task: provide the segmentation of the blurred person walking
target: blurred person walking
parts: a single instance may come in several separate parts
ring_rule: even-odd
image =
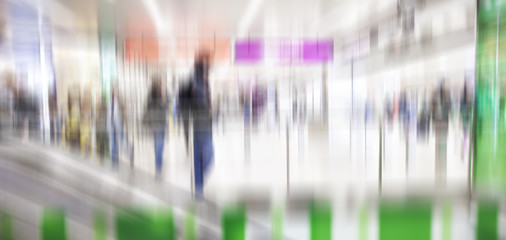
[[[418,106],[418,115],[417,132],[417,136],[420,141],[426,142],[428,138],[429,134],[430,122],[430,116],[429,109],[426,96],[426,91],[424,90],[421,95]]]
[[[462,154],[461,158],[463,162],[469,155],[469,134],[471,126],[473,110],[473,106],[472,93],[469,91],[467,82],[466,80],[464,87],[461,97],[460,102],[460,115],[463,134],[462,150]]]
[[[59,140],[58,134],[59,132],[59,119],[56,94],[54,92],[50,92],[48,99],[49,116],[50,120],[50,142],[55,145],[57,145]]]
[[[0,140],[8,135],[10,135],[13,128],[13,108],[14,86],[14,80],[12,72],[4,72],[1,77],[2,84],[0,90]]]
[[[189,104],[190,104],[188,99],[191,94],[191,83],[190,81],[190,85],[185,85],[180,88],[175,103],[175,112],[177,115],[177,119],[181,122],[183,127],[184,141],[187,155],[189,155],[190,151],[189,137],[189,119],[190,121]]]
[[[67,103],[67,115],[65,120],[64,131],[66,143],[74,150],[79,149],[80,145],[80,138],[81,140],[80,133],[80,111],[78,103],[77,105],[78,100],[74,99],[73,94],[69,93]]]
[[[448,130],[449,120],[451,108],[451,101],[449,93],[444,86],[444,82],[441,82],[434,93],[432,97],[432,109],[431,113],[433,125],[435,131],[436,145],[436,154],[435,158],[436,164],[436,184],[445,184],[446,180],[447,162],[447,144]]]
[[[89,157],[91,152],[91,132],[92,128],[91,123],[92,118],[91,113],[91,93],[89,90],[85,90],[82,99],[81,97],[80,110],[80,137],[81,157]]]
[[[158,76],[153,77],[151,87],[148,96],[147,104],[147,108],[144,114],[143,121],[145,125],[149,127],[152,133],[154,138],[155,156],[155,175],[157,179],[160,179],[162,175],[163,154],[165,142],[165,133],[167,114],[168,104],[162,90],[162,85],[161,80]]]
[[[27,140],[32,139],[36,137],[41,137],[40,132],[40,114],[38,102],[34,96],[25,89],[21,87],[16,86],[14,90],[14,96],[13,96],[15,123],[16,125],[15,129],[22,139]]]
[[[126,117],[125,106],[122,98],[120,97],[119,90],[117,83],[112,87],[111,98],[111,105],[109,114],[108,119],[109,119],[108,123],[110,131],[110,137],[109,137],[111,152],[112,167],[117,170],[119,166],[119,157],[120,153],[119,151],[120,143],[123,143],[124,137],[124,129]]]
[[[212,129],[212,117],[213,113],[211,105],[211,100],[209,82],[209,72],[211,56],[209,52],[203,50],[198,53],[195,60],[192,79],[188,85],[180,89],[178,96],[178,111],[186,122],[191,117],[193,121],[194,174],[195,188],[195,193],[198,198],[202,198],[205,178],[212,163],[214,158],[214,153]]]
[[[110,146],[107,124],[108,126],[107,115],[108,110],[105,95],[100,102],[99,107],[98,105],[97,112],[95,121],[96,131],[95,129],[96,145],[96,149],[99,159],[100,164],[104,164],[104,159],[107,153],[109,155],[109,144]]]

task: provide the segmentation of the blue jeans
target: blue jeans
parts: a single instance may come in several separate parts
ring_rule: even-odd
[[[198,131],[194,132],[194,136],[193,140],[194,144],[194,168],[195,186],[196,194],[201,196],[203,195],[204,179],[208,171],[210,166],[213,162],[214,158],[214,152],[212,138],[212,131]]]
[[[160,176],[161,174],[162,168],[163,154],[164,146],[165,130],[155,130],[154,133],[155,156],[155,160],[156,176]]]

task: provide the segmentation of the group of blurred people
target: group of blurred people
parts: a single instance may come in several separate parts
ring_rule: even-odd
[[[20,84],[17,83],[16,78],[11,72],[6,72],[2,74],[2,83],[0,99],[0,131],[1,133],[0,138],[4,138],[9,133],[13,134],[26,140],[29,139],[41,139],[41,132],[33,130],[41,128],[42,117],[40,113],[40,106],[38,103],[37,97]]]
[[[435,138],[436,152],[436,180],[441,181],[445,179],[447,151],[447,142],[450,124],[452,121],[457,123],[461,130],[462,135],[461,156],[462,161],[469,156],[469,139],[472,121],[473,107],[473,98],[472,91],[466,80],[463,88],[460,93],[454,94],[446,87],[443,79],[433,90],[431,94],[427,95],[425,90],[419,94],[409,94],[403,91],[394,98],[390,99],[387,98],[385,102],[384,118],[389,129],[397,122],[406,138],[408,148],[411,143],[409,139],[412,134],[416,134],[417,139],[421,141],[427,141],[432,132]]]
[[[3,74],[2,79],[0,105],[0,138],[14,135],[26,140],[49,140],[53,144],[59,144],[79,152],[84,157],[96,156],[102,164],[110,164],[116,171],[121,163],[120,158],[125,152],[132,168],[133,164],[134,149],[129,121],[135,115],[126,107],[125,100],[121,95],[117,81],[112,83],[110,94],[104,94],[95,101],[96,105],[92,107],[91,93],[86,91],[82,92],[76,86],[68,91],[66,109],[58,109],[56,94],[48,94],[49,128],[43,125],[42,98],[31,94],[26,88],[20,86],[13,74]],[[164,148],[166,140],[168,123],[168,116],[173,110],[179,123],[183,126],[187,151],[193,148],[193,157],[195,192],[198,197],[203,197],[204,180],[213,162],[214,157],[213,134],[213,116],[217,115],[212,107],[209,80],[209,70],[211,66],[211,55],[209,51],[201,50],[196,56],[192,73],[187,81],[179,87],[178,91],[174,98],[174,108],[172,108],[170,98],[164,90],[164,83],[162,77],[155,75],[150,77],[151,82],[142,115],[141,124],[142,131],[152,137],[154,145],[154,157],[155,175],[158,180],[162,177]],[[190,134],[192,135],[193,144],[190,143]],[[93,149],[93,139],[96,143]]]
[[[3,76],[2,94],[0,100],[0,111],[1,117],[0,128],[4,137],[7,129],[11,128],[15,134],[24,138],[43,139],[45,134],[50,136],[51,143],[60,143],[80,152],[84,157],[97,156],[101,163],[109,162],[115,170],[119,167],[121,155],[125,152],[132,168],[134,163],[134,149],[129,121],[133,114],[126,106],[125,101],[121,95],[117,81],[112,81],[110,95],[103,94],[97,101],[96,107],[92,107],[91,95],[73,90],[69,91],[65,111],[58,111],[56,94],[50,93],[48,97],[50,133],[39,131],[48,128],[42,126],[41,104],[39,99],[17,84],[15,77],[11,73]],[[211,65],[211,54],[207,51],[200,51],[196,56],[192,72],[188,80],[179,87],[175,95],[169,98],[162,77],[157,75],[152,76],[141,121],[142,128],[153,138],[155,177],[161,179],[163,170],[164,148],[166,140],[169,112],[173,112],[179,124],[183,127],[184,137],[187,153],[193,148],[194,179],[196,194],[203,197],[204,180],[213,162],[214,157],[213,134],[213,119],[221,116],[224,109],[222,98],[216,104],[212,104],[209,80],[209,73]],[[472,89],[465,83],[461,94],[453,97],[442,81],[428,97],[425,91],[420,94],[409,94],[405,91],[385,100],[384,119],[389,127],[396,121],[407,136],[415,132],[418,139],[427,140],[432,128],[436,141],[436,161],[445,169],[446,163],[446,146],[449,124],[452,116],[459,116],[464,138],[462,148],[462,158],[469,152],[469,136],[473,107]],[[257,122],[261,115],[267,100],[266,89],[256,86],[251,86],[240,93],[239,101],[243,109],[245,123]],[[304,103],[300,109],[294,100],[293,110],[294,118],[305,114]],[[374,114],[372,104],[367,103],[365,116],[370,119]],[[91,142],[95,139],[95,149]]]
[[[460,94],[454,94],[441,82],[437,87],[433,89],[431,94],[426,94],[427,90],[414,94],[408,94],[405,90],[391,98],[385,98],[384,113],[386,123],[390,126],[395,122],[399,123],[402,129],[414,129],[417,133],[418,140],[427,140],[431,129],[441,132],[447,132],[449,123],[452,119],[459,120],[462,129],[465,133],[469,132],[471,122],[473,101],[472,91],[466,82]]]

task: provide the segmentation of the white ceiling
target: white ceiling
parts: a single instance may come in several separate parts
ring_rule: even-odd
[[[97,1],[111,2],[115,5],[116,30],[130,34],[134,32],[143,32],[147,34],[155,32],[156,18],[150,12],[147,5],[150,1],[164,28],[160,35],[183,36],[211,36],[236,37],[240,34],[244,37],[300,37],[333,36],[352,29],[360,24],[383,14],[389,14],[395,10],[396,0],[266,0],[42,0],[46,2],[55,2],[48,9],[55,25],[80,29],[95,30],[97,23]],[[60,16],[68,10],[74,14],[74,21],[67,21],[72,18]]]
[[[398,0],[40,0],[48,3],[45,8],[49,11],[55,25],[80,31],[95,31],[97,27],[97,9],[98,1],[113,4],[116,21],[116,32],[130,34],[154,34],[180,37],[191,36],[244,37],[322,37],[345,38],[351,33],[360,30],[385,17],[395,14]],[[456,0],[425,0],[429,2],[452,2]],[[161,29],[157,29],[156,25],[162,25]],[[38,2],[38,0],[22,0],[27,1]],[[69,11],[73,16],[69,17]]]

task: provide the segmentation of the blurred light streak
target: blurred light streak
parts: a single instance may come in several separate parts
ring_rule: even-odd
[[[159,9],[159,7],[155,1],[156,0],[143,0],[144,5],[146,6],[150,15],[150,16],[154,22],[158,33],[164,33],[167,29],[166,30],[166,25],[163,23],[165,22],[161,16],[159,11],[156,9]]]
[[[248,5],[245,13],[243,18],[242,18],[240,22],[239,27],[238,37],[244,37],[248,31],[249,28],[258,10],[262,4],[264,0],[251,0]]]

